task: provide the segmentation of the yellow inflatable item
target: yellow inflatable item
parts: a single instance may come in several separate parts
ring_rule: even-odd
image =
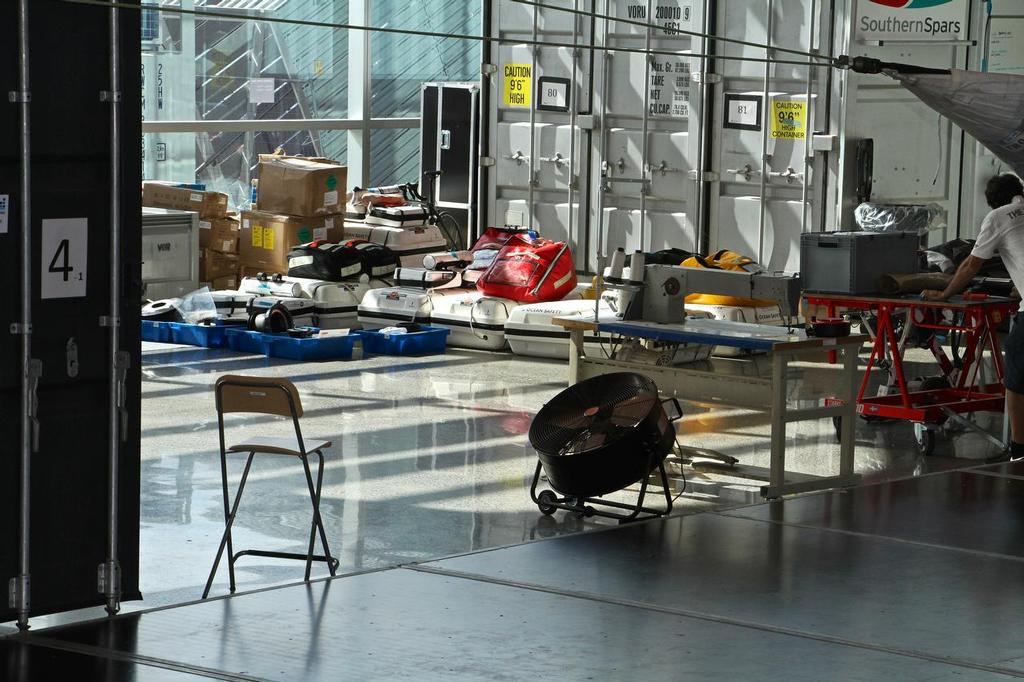
[[[756,272],[761,267],[751,258],[730,250],[721,250],[707,257],[695,256],[687,259],[680,264],[684,267],[727,270],[733,271]],[[777,306],[777,301],[753,299],[700,293],[688,295],[686,299],[686,304],[750,307]]]

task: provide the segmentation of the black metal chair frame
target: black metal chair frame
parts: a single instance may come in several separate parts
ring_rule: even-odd
[[[313,561],[326,561],[331,577],[335,576],[339,561],[331,555],[320,512],[320,502],[324,465],[324,454],[318,449],[311,453],[306,452],[298,417],[298,408],[291,393],[278,383],[255,383],[235,384],[218,381],[215,390],[218,420],[225,528],[214,562],[202,595],[202,600],[208,597],[226,546],[228,554],[229,586],[230,593],[236,593],[235,564],[241,556],[256,556],[269,558],[302,560],[306,562],[304,580],[309,582]],[[222,409],[222,387],[230,385],[283,391],[288,401],[298,446],[313,509],[313,514],[307,554],[250,549],[234,552],[231,531],[252,463],[258,450],[250,451],[233,502],[229,503],[227,464],[227,453],[224,430],[224,413]],[[309,454],[315,454],[319,458],[315,487],[308,459]],[[317,555],[313,554],[317,532],[325,554]],[[264,454],[281,454],[277,453],[259,453]],[[281,455],[291,457],[296,455]]]

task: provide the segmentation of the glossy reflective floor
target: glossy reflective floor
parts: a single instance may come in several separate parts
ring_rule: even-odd
[[[525,437],[532,418],[541,405],[564,387],[566,363],[523,359],[515,356],[450,349],[445,355],[421,358],[376,358],[334,363],[297,363],[184,347],[144,344],[141,572],[145,607],[178,603],[198,598],[224,525],[212,383],[226,372],[288,377],[298,385],[306,411],[302,424],[306,436],[332,439],[324,485],[323,514],[329,539],[343,571],[382,568],[607,526],[608,521],[540,517],[527,492],[535,461]],[[235,525],[236,546],[302,551],[310,510],[301,467],[289,457],[257,459]],[[935,457],[919,456],[909,424],[861,424],[858,428],[857,469],[870,481],[904,477],[971,464],[949,455],[984,457],[995,451],[970,432],[941,439]],[[768,428],[766,416],[720,406],[690,405],[680,430],[683,445],[713,449],[753,465],[768,465]],[[792,470],[828,474],[837,466],[838,452],[830,421],[803,423],[789,430],[788,454]],[[758,502],[757,484],[689,472],[689,492],[676,501],[678,514]],[[237,565],[240,590],[291,582],[301,576],[293,563],[247,558]],[[791,396],[796,401],[830,394],[836,372],[826,365],[801,365],[792,370],[798,379]],[[270,419],[241,417],[229,421],[228,440],[253,433],[287,433],[291,425]],[[715,371],[749,373],[769,371],[763,358],[758,361],[715,360]],[[233,482],[239,477],[244,459],[236,456],[230,467]],[[225,589],[226,573],[214,590]],[[915,372],[928,372],[924,363]]]
[[[207,678],[293,680],[376,679],[660,679],[913,680],[1002,679],[1024,675],[1022,527],[1024,464],[984,465],[994,448],[970,432],[941,439],[936,457],[920,457],[907,424],[858,424],[857,468],[869,486],[764,504],[749,505],[752,487],[739,481],[691,474],[672,518],[620,527],[571,515],[540,516],[526,492],[535,461],[526,446],[526,433],[536,409],[564,386],[565,364],[454,350],[442,357],[297,364],[194,349],[146,344],[144,373],[142,588],[146,598],[115,619],[60,625],[89,615],[36,619],[31,635],[0,640],[0,679],[186,680]],[[149,610],[198,598],[223,527],[212,382],[225,372],[285,376],[297,382],[305,405],[304,433],[332,440],[323,499],[325,525],[344,577],[303,585],[299,564],[252,558],[238,564],[239,595],[196,604]],[[268,458],[254,466],[236,524],[236,546],[303,551],[311,511],[300,468],[291,458]],[[768,430],[763,416],[693,403],[680,428],[682,443],[734,455],[746,464],[767,464]],[[838,455],[830,422],[794,428],[787,439],[793,469],[828,474]],[[796,401],[827,394],[836,372],[822,365],[797,367]],[[228,435],[286,433],[287,423],[242,417],[229,423]],[[716,372],[757,372],[761,363],[715,362]],[[1000,420],[984,416],[978,422],[997,432]],[[226,573],[213,592],[226,593]]]

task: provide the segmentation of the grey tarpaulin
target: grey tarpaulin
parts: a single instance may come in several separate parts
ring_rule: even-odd
[[[899,81],[925,103],[953,122],[981,143],[1019,175],[1024,176],[1024,75],[953,70],[947,73],[911,73],[901,69],[888,68],[901,66],[885,64],[882,71]]]

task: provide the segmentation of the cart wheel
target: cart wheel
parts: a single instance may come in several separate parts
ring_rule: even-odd
[[[541,513],[547,516],[552,515],[558,508],[551,503],[557,502],[557,497],[553,491],[549,490],[543,490],[538,495],[538,508]]]
[[[842,417],[838,416],[834,416],[832,419],[833,427],[834,425],[835,437],[837,442],[841,441]]]
[[[927,429],[925,425],[918,423],[914,424],[915,437],[920,453],[924,456],[930,456],[934,452],[936,436],[934,430]]]

